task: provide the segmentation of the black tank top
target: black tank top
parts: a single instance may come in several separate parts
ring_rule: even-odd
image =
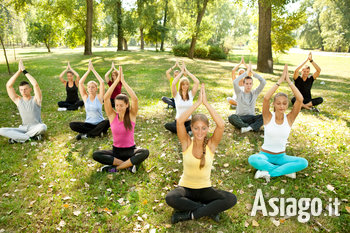
[[[78,89],[76,85],[75,86],[75,82],[73,82],[73,87],[69,87],[68,82],[66,84],[66,89],[67,95],[66,102],[72,103],[72,104],[77,102],[79,100],[78,93]]]

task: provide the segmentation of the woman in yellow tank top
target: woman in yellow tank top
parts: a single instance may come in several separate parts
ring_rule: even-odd
[[[179,187],[167,194],[166,199],[167,204],[175,209],[175,213],[171,216],[171,222],[174,224],[180,221],[184,221],[194,219],[198,219],[205,216],[208,216],[219,222],[219,213],[224,211],[230,208],[236,204],[237,200],[235,195],[225,191],[212,188],[210,178],[211,169],[215,151],[222,137],[224,130],[224,120],[219,116],[215,110],[207,101],[203,83],[198,101],[179,117],[177,121],[177,134],[181,144],[183,153],[183,173],[179,183]],[[197,114],[192,117],[191,127],[193,134],[193,141],[187,133],[184,123],[188,118],[202,103],[206,107],[216,124],[216,127],[212,137],[208,138],[207,135],[209,128],[209,122],[206,116],[202,114]]]

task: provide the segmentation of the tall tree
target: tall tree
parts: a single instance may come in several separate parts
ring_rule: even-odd
[[[271,29],[272,9],[272,5],[270,0],[258,0],[259,11],[259,15],[258,38],[258,53],[257,70],[261,72],[268,73],[273,73],[273,59],[272,54],[271,33]]]
[[[6,49],[4,43],[4,35],[5,37],[7,30],[8,32],[8,26],[10,23],[10,13],[3,3],[0,3],[0,40],[3,50],[7,66],[8,72],[10,75],[10,68],[6,52]]]
[[[200,25],[202,20],[209,0],[196,0],[197,10],[197,17],[196,21],[195,30],[194,34],[192,36],[191,43],[188,56],[189,58],[193,59],[194,55],[195,46],[197,41],[198,35],[200,31]]]
[[[92,33],[93,15],[93,0],[86,0],[87,11],[86,19],[85,38],[85,42],[84,55],[92,55]]]
[[[161,43],[160,50],[163,51],[164,51],[164,43],[166,31],[166,27],[168,12],[168,0],[165,0],[164,12],[163,23],[163,28],[161,36]]]
[[[137,15],[139,28],[140,38],[140,46],[141,50],[144,50],[144,42],[145,30],[148,30],[153,25],[149,22],[153,22],[156,16],[157,4],[156,6],[154,0],[136,0],[137,10],[136,9]]]
[[[122,17],[122,5],[121,0],[117,0],[116,3],[117,19],[117,23],[118,41],[118,51],[123,50],[123,34]]]

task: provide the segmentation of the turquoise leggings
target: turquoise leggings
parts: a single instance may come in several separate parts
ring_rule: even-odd
[[[255,168],[261,170],[268,171],[271,177],[275,177],[296,172],[305,169],[308,165],[308,161],[304,158],[286,155],[285,153],[275,154],[271,154],[261,151],[257,154],[252,154],[248,159],[249,164]]]

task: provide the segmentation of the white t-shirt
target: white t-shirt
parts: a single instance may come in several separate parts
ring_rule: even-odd
[[[175,119],[178,119],[181,115],[182,114],[189,108],[193,105],[193,101],[192,90],[188,91],[189,99],[190,100],[184,101],[178,91],[174,99],[175,100],[176,110],[176,115]],[[192,116],[190,116],[189,119],[190,120]]]

